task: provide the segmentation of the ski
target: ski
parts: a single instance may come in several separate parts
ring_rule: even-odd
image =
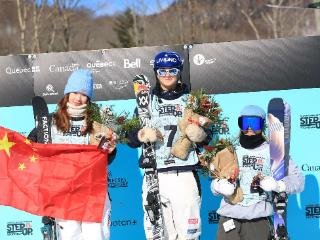
[[[164,232],[162,211],[159,190],[159,184],[158,175],[155,156],[154,145],[150,143],[143,143],[142,148],[142,158],[140,159],[139,166],[145,170],[145,175],[147,187],[147,205],[144,206],[150,220],[153,225],[153,239],[157,239],[164,240]],[[148,126],[150,127],[151,117],[151,101],[150,92],[151,88],[150,83],[147,77],[143,75],[136,75],[133,80],[134,91],[135,93],[137,105],[137,115],[140,121],[141,127]]]
[[[38,96],[36,96],[32,98],[32,104],[34,116],[35,124],[35,126],[37,130],[37,141],[40,143],[48,144],[51,140],[50,136],[49,117],[49,112],[48,107],[45,101],[42,97]]]
[[[277,181],[288,175],[288,168],[290,156],[289,154],[290,150],[290,141],[291,119],[291,112],[290,105],[281,98],[274,98],[269,101],[268,108],[268,114],[272,114],[274,117],[278,118],[283,125],[284,129],[284,155],[283,159],[279,161],[275,161],[271,158],[271,167],[273,176]],[[288,240],[289,238],[286,227],[286,221],[287,199],[287,195],[284,191],[280,193],[273,193],[274,208],[274,212],[273,219],[275,240]]]

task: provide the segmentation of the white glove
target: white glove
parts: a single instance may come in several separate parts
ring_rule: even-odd
[[[198,143],[202,142],[206,139],[207,135],[205,131],[202,128],[195,124],[188,124],[185,130],[185,132],[188,138],[193,142]]]
[[[157,141],[157,130],[153,128],[148,127],[144,127],[138,131],[138,137],[139,141],[145,143],[149,143],[147,142],[153,143]]]
[[[228,181],[227,179],[220,179],[216,178],[218,179],[213,180],[211,184],[211,190],[215,196],[216,195],[221,194],[225,196],[226,197],[230,197],[234,193],[236,186]]]
[[[280,180],[281,181],[276,181],[273,177],[267,176],[265,176],[260,182],[260,186],[263,190],[268,192],[271,191],[280,192],[284,192],[286,190],[286,186],[284,182]]]

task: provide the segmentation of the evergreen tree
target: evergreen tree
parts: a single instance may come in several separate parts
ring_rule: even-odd
[[[124,13],[116,17],[115,21],[115,25],[113,28],[117,35],[118,41],[119,39],[119,44],[114,43],[110,42],[110,44],[114,47],[126,47],[124,48],[132,47],[136,46],[134,39],[134,30],[133,32],[134,26],[134,18],[131,9],[127,9]]]

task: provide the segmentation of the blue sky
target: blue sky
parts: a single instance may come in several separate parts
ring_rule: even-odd
[[[133,4],[135,4],[143,2],[145,5],[146,12],[147,14],[151,14],[159,11],[158,1],[159,2],[160,2],[162,8],[165,8],[175,0],[158,0],[160,1],[154,0],[81,0],[80,6],[81,5],[93,10],[96,14],[94,15],[110,15],[116,12],[122,11],[126,9],[128,7],[133,6]],[[139,10],[143,8],[140,6],[136,6]]]

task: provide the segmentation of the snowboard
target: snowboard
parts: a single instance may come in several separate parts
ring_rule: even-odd
[[[51,117],[49,114],[49,112],[47,104],[43,98],[39,96],[36,96],[32,98],[32,104],[36,130],[37,128],[37,142],[40,143],[47,144],[51,142],[51,129],[50,125]],[[41,231],[43,236],[43,240],[57,240],[56,231],[56,225],[54,220],[55,219],[47,216],[43,216],[45,217],[42,217],[42,223],[45,225],[40,229]]]
[[[139,166],[145,170],[145,176],[147,188],[147,205],[144,206],[150,220],[153,225],[153,239],[164,239],[164,232],[162,211],[159,190],[159,184],[157,168],[154,148],[154,144],[150,143],[143,143],[142,148],[142,156],[139,162]],[[143,75],[136,75],[133,80],[134,92],[135,92],[137,107],[137,116],[139,119],[141,127],[150,127],[151,117],[151,99],[150,94],[151,88],[150,83],[147,77]]]
[[[283,178],[288,175],[288,168],[290,157],[289,153],[290,151],[290,141],[291,119],[291,112],[290,105],[281,98],[274,98],[269,101],[268,108],[268,114],[272,114],[274,117],[278,118],[283,125],[284,129],[284,135],[283,139],[284,143],[284,156],[282,160],[278,161],[271,159],[271,167],[273,176],[277,181]],[[274,235],[276,240],[288,240],[289,238],[286,227],[286,221],[287,199],[287,195],[284,191],[280,193],[273,193],[274,209],[273,219],[274,229]]]
[[[35,124],[35,126],[37,130],[37,142],[46,144],[50,143],[51,140],[50,133],[51,130],[49,126],[50,125],[49,114],[48,106],[43,98],[39,96],[36,96],[32,98],[32,104],[34,116]]]

